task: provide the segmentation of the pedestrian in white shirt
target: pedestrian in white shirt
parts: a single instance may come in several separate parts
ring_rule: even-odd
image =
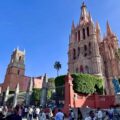
[[[36,120],[40,119],[39,118],[40,109],[37,107],[35,110],[35,112]]]

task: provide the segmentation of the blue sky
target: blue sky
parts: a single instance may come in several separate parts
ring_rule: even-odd
[[[71,28],[72,20],[74,20],[76,25],[78,23],[80,15],[80,7],[83,0],[1,0],[0,3],[0,42],[1,40],[0,49],[0,82],[3,82],[7,66],[9,63],[11,54],[14,48],[18,46],[22,50],[26,49],[26,62],[25,60],[26,68],[26,76],[39,76],[47,73],[50,78],[56,76],[56,72],[53,67],[53,65],[56,60],[61,62],[63,68],[60,70],[60,74],[67,74],[67,56],[69,36]],[[112,30],[117,34],[119,39],[120,33],[120,0],[85,0],[87,7],[89,12],[90,11],[94,21],[98,21],[101,27],[102,33],[105,33],[106,25],[106,21],[109,20]]]

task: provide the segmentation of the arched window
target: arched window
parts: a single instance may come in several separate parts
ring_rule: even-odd
[[[76,59],[76,51],[77,50],[73,49],[73,59]]]
[[[89,48],[91,48],[91,42],[89,42]]]
[[[84,51],[87,51],[87,45],[84,45]]]
[[[78,47],[78,57],[80,54],[80,47]]]
[[[77,40],[77,32],[75,32],[75,40]]]
[[[84,73],[84,69],[82,65],[80,67],[80,73]]]
[[[21,56],[19,56],[19,61],[21,61]]]
[[[76,73],[78,73],[78,68],[76,68]]]
[[[89,73],[89,67],[87,66],[85,66],[85,72],[88,73]]]
[[[83,39],[85,39],[85,29],[83,27]]]
[[[87,36],[89,36],[89,27],[87,27]]]
[[[91,43],[89,41],[89,55],[91,55]]]
[[[78,41],[80,41],[80,29],[78,32]]]
[[[20,74],[20,70],[18,70],[17,72],[18,76]]]

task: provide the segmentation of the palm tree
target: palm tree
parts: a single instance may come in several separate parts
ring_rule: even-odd
[[[61,63],[58,61],[56,61],[54,65],[54,67],[57,71],[57,77],[59,75],[59,71],[61,68]]]

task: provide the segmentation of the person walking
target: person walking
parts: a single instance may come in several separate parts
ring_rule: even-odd
[[[75,120],[75,115],[73,110],[71,108],[69,116],[70,120]]]
[[[58,109],[58,111],[55,116],[55,120],[64,120],[64,115],[62,111],[60,110],[62,109]]]
[[[78,119],[76,120],[82,120],[83,118],[80,108],[78,108]]]
[[[46,120],[46,115],[44,111],[42,110],[40,111],[39,120]]]
[[[33,108],[31,107],[29,107],[28,114],[28,120],[33,120]]]
[[[97,118],[98,120],[102,120],[103,118],[103,113],[101,109],[99,107],[97,110]]]
[[[96,119],[95,115],[93,111],[90,111],[89,114],[89,116],[84,119],[87,120],[97,120],[97,117]]]
[[[38,106],[37,108],[36,106],[35,111],[36,120],[40,120],[39,119],[40,110]]]

